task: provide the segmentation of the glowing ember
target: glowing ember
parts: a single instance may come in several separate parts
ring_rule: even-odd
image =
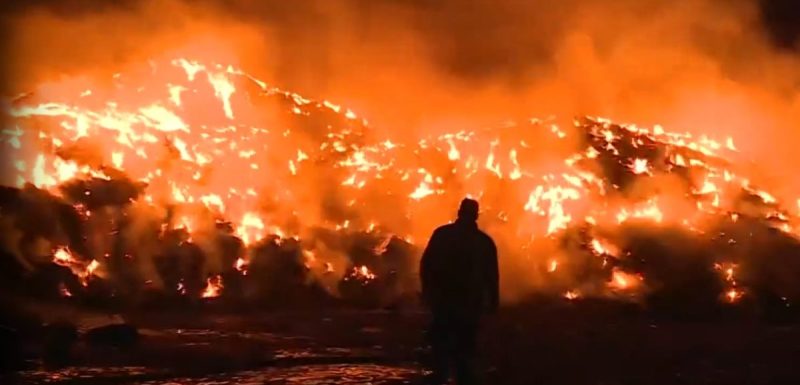
[[[548,266],[548,272],[552,273],[556,271],[558,266],[558,261],[556,260],[551,260]]]
[[[725,277],[726,281],[730,282],[734,282],[734,266],[732,266],[725,269]]]
[[[92,260],[86,268],[86,270],[80,276],[82,285],[87,287],[89,279],[93,276],[100,265],[100,263],[96,260]]]
[[[362,277],[368,280],[371,280],[376,278],[375,274],[374,274],[370,271],[366,265],[362,265],[361,267],[356,269],[357,274],[361,277]]]
[[[73,295],[69,290],[64,283],[60,283],[59,286],[59,292],[62,297],[72,297]]]
[[[564,293],[564,298],[568,299],[569,300],[574,300],[580,297],[580,293],[578,291],[574,290],[571,290]]]
[[[71,267],[71,265],[77,262],[67,248],[60,248],[55,251],[53,258],[53,262],[59,265],[67,267]]]
[[[412,199],[419,200],[425,197],[434,193],[434,190],[433,190],[429,187],[427,183],[423,182],[421,182],[417,189],[409,195]]]
[[[350,274],[349,278],[354,279],[360,281],[364,284],[366,284],[378,277],[365,265],[361,265],[353,268]]]
[[[99,262],[96,260],[92,260],[90,264],[87,267],[86,273],[90,275],[95,273],[94,272],[99,266]]]
[[[53,254],[53,263],[69,268],[72,272],[75,275],[79,278],[82,285],[87,286],[90,278],[95,275],[97,270],[100,266],[100,264],[97,260],[93,260],[87,264],[75,258],[71,251],[65,247],[60,247]]]
[[[609,288],[620,290],[625,290],[632,289],[636,287],[642,282],[643,278],[637,275],[624,272],[615,268],[612,272],[612,276],[611,280],[608,284]]]
[[[201,295],[202,298],[212,298],[220,296],[223,288],[224,288],[221,275],[216,275],[208,278],[206,286]]]
[[[656,200],[651,200],[631,211],[626,208],[621,209],[617,216],[618,223],[624,223],[631,219],[640,219],[651,220],[655,222],[662,222],[664,218],[664,214],[659,207]]]
[[[238,271],[245,275],[247,274],[247,267],[248,263],[245,259],[240,257],[236,261],[234,265],[234,268]]]
[[[184,284],[182,281],[177,284],[176,291],[181,295],[185,295],[186,293],[186,289]]]
[[[740,291],[735,289],[731,289],[726,292],[725,296],[726,296],[728,302],[733,303],[738,301],[743,295],[744,294]]]
[[[376,255],[380,255],[384,254],[387,250],[389,243],[392,241],[393,237],[391,236],[386,236],[383,241],[373,249],[373,253]]]
[[[737,264],[727,263],[723,264],[715,263],[714,268],[722,273],[725,280],[729,287],[725,293],[725,297],[728,302],[733,303],[738,301],[742,297],[743,293],[740,289],[737,289],[738,283],[735,277],[735,269],[737,268]]]
[[[647,159],[635,159],[632,165],[630,166],[633,173],[638,175],[643,174],[649,174],[650,170]]]
[[[591,241],[590,245],[593,251],[599,255],[608,255],[615,256],[619,254],[619,250],[613,245],[606,241],[595,238]]]
[[[566,229],[572,220],[572,216],[566,213],[563,202],[567,200],[579,200],[580,194],[575,188],[563,188],[558,186],[546,189],[542,186],[539,186],[531,192],[528,198],[528,202],[525,204],[524,209],[542,216],[548,215],[549,219],[547,230],[548,235],[554,234],[561,230]],[[540,205],[540,201],[549,201],[549,206],[546,212]]]
[[[256,214],[248,211],[243,217],[237,229],[237,234],[247,246],[248,245],[261,239],[265,234],[265,225],[261,218]]]

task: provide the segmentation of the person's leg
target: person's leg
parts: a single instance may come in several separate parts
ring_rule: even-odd
[[[475,358],[477,340],[478,326],[477,320],[466,319],[460,322],[456,330],[457,342],[455,356],[457,385],[470,385],[476,383],[475,368],[476,363]]]
[[[433,314],[431,325],[429,332],[428,337],[432,352],[433,360],[431,369],[433,372],[429,379],[431,383],[440,384],[445,384],[449,379],[450,353],[452,349],[450,347],[450,329],[447,321],[447,317],[442,314]]]

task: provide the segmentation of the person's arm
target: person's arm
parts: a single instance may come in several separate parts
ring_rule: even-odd
[[[490,309],[493,311],[497,309],[499,305],[499,270],[496,244],[489,238],[489,248],[486,262],[487,264],[486,268],[487,276],[487,285]]]
[[[423,253],[420,263],[420,279],[423,299],[430,305],[431,290],[433,286],[432,278],[434,260],[438,251],[438,244],[439,242],[436,230],[434,231]]]

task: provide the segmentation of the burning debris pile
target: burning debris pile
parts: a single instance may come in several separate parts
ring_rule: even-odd
[[[131,300],[155,293],[180,298],[236,298],[296,302],[331,296],[370,303],[385,303],[415,292],[417,259],[431,230],[449,219],[462,196],[476,196],[483,206],[482,226],[498,240],[506,293],[534,290],[571,299],[599,296],[652,303],[739,303],[748,298],[785,307],[800,296],[800,244],[795,210],[757,187],[726,159],[737,150],[732,138],[715,139],[614,123],[601,118],[580,118],[565,126],[554,119],[513,122],[487,130],[463,130],[413,138],[403,135],[385,137],[350,110],[326,101],[316,101],[270,86],[236,68],[179,58],[152,62],[115,75],[110,81],[96,84],[84,78],[45,84],[31,94],[16,97],[7,109],[13,120],[2,132],[3,152],[11,155],[3,165],[2,213],[4,262],[18,287],[38,287],[51,295]]]

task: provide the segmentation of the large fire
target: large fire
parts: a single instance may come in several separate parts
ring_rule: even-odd
[[[380,137],[355,112],[326,100],[314,100],[269,85],[232,66],[179,57],[127,69],[102,82],[79,78],[50,83],[13,100],[8,110],[13,120],[2,132],[3,150],[12,154],[12,170],[3,174],[3,184],[23,194],[42,192],[73,207],[85,240],[60,234],[41,235],[52,245],[54,263],[68,267],[84,284],[101,268],[108,279],[120,274],[117,261],[151,260],[174,254],[199,252],[207,257],[201,267],[207,280],[191,288],[186,277],[142,272],[142,284],[155,276],[164,286],[205,298],[223,295],[231,272],[248,277],[273,265],[258,262],[259,250],[295,250],[310,277],[323,283],[331,276],[364,286],[398,272],[395,267],[380,268],[394,241],[412,246],[414,258],[434,226],[452,217],[452,209],[464,195],[481,200],[483,226],[499,239],[502,265],[524,266],[531,287],[544,287],[571,300],[592,295],[636,297],[659,285],[628,234],[631,229],[678,229],[689,236],[732,244],[745,242],[734,226],[742,222],[764,224],[792,241],[798,236],[797,207],[783,207],[775,196],[760,189],[728,161],[737,152],[734,137],[715,138],[670,132],[659,126],[644,128],[595,117],[577,118],[568,126],[554,118],[514,122],[486,130],[457,129],[420,138]],[[747,283],[738,278],[749,249],[734,253],[708,245],[718,261],[708,263],[707,270],[716,272],[724,301],[738,302]],[[357,256],[329,234],[373,238],[365,256]],[[219,246],[225,238],[241,244],[240,248]]]

